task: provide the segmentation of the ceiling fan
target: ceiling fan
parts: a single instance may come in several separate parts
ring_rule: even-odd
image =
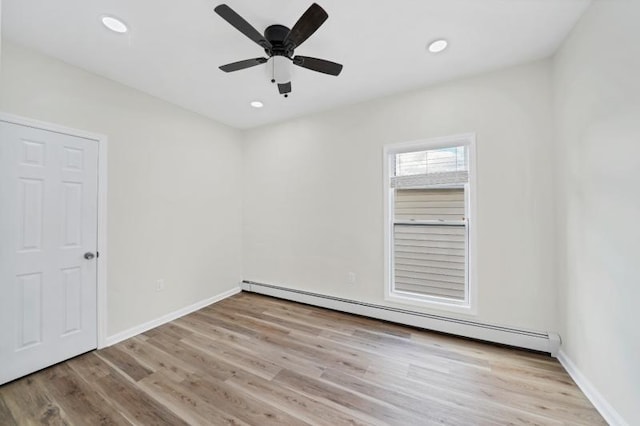
[[[264,32],[264,36],[226,4],[221,4],[214,9],[216,13],[247,37],[263,48],[267,56],[244,60],[224,65],[219,67],[223,72],[233,72],[266,63],[271,60],[272,72],[271,83],[277,83],[279,93],[287,97],[291,91],[290,70],[290,63],[315,71],[336,76],[341,72],[343,65],[326,60],[306,56],[294,55],[294,50],[298,47],[322,25],[329,16],[324,9],[314,2],[299,19],[291,29],[279,24],[268,26]]]

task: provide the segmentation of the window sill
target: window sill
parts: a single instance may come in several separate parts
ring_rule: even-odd
[[[385,301],[391,302],[399,304],[431,309],[441,311],[451,312],[469,315],[476,315],[476,308],[470,304],[466,304],[463,302],[458,302],[418,295],[408,293],[396,292],[388,292],[385,295]]]

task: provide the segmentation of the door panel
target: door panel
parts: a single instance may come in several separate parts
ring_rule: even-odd
[[[97,197],[98,145],[96,141],[0,121],[0,384],[90,350],[97,346],[97,277],[96,258],[88,260],[83,257],[85,252],[95,253],[97,245]]]
[[[62,276],[64,292],[64,312],[65,324],[63,330],[63,335],[82,330],[82,279],[81,268],[77,267],[62,269]]]
[[[23,274],[17,277],[16,284],[19,288],[16,293],[20,296],[17,314],[18,314],[19,324],[18,330],[19,334],[18,344],[16,349],[20,350],[28,347],[32,347],[41,343],[42,339],[42,273]]]
[[[80,247],[82,244],[82,216],[83,212],[82,197],[83,188],[82,183],[72,182],[63,182],[63,189],[64,221],[62,246],[67,248]]]

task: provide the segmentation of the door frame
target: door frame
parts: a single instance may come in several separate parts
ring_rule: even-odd
[[[97,245],[96,249],[99,254],[96,260],[97,274],[97,349],[106,348],[107,328],[107,257],[108,252],[107,237],[107,185],[108,181],[107,154],[108,139],[106,135],[67,127],[47,122],[11,114],[0,111],[0,121],[82,138],[98,142],[98,180],[97,219]]]

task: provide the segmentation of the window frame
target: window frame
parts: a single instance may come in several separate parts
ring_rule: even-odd
[[[478,284],[476,278],[476,255],[477,230],[476,211],[476,138],[474,133],[462,134],[384,145],[383,150],[383,188],[384,210],[384,271],[385,301],[395,303],[471,315],[477,315],[477,304]],[[392,290],[394,271],[393,263],[394,259],[393,245],[394,241],[394,192],[390,186],[391,178],[395,172],[395,166],[394,155],[401,153],[439,149],[463,145],[467,147],[469,180],[465,187],[466,235],[467,239],[465,264],[467,281],[467,292],[465,301],[461,302],[425,295],[419,295],[402,292],[397,292]],[[442,188],[453,187],[460,187],[460,185],[443,185]]]

